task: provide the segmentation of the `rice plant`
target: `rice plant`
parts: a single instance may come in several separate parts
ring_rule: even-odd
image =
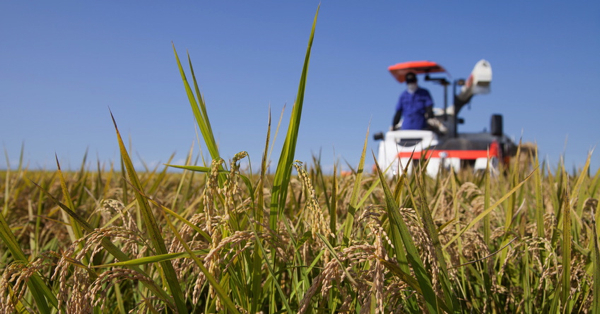
[[[591,175],[588,163],[576,173],[568,173],[561,163],[553,169],[533,155],[527,166],[514,162],[498,174],[447,171],[432,179],[420,171],[388,180],[378,166],[372,174],[364,170],[371,157],[367,153],[368,129],[358,165],[353,165],[350,175],[342,175],[338,164],[330,175],[324,173],[319,156],[306,163],[294,160],[316,20],[315,16],[296,99],[275,174],[266,171],[273,140],[270,116],[260,170],[256,173],[239,166],[248,153],[240,152],[228,161],[223,160],[215,143],[206,105],[197,85],[189,55],[190,82],[175,50],[176,60],[189,101],[211,159],[207,164],[200,164],[191,149],[185,164],[140,172],[134,168],[114,118],[121,157],[118,164],[100,165],[91,170],[84,159],[78,171],[58,171],[35,171],[22,166],[0,172],[1,212],[0,219],[0,313],[555,313],[600,313],[598,203],[600,172]],[[171,167],[180,168],[183,172],[168,172]]]

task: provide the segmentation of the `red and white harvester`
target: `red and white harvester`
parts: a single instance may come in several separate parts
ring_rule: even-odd
[[[463,168],[470,167],[474,170],[496,169],[499,162],[508,162],[509,157],[516,152],[516,146],[512,140],[503,133],[503,115],[496,114],[492,115],[489,132],[484,131],[479,133],[459,133],[457,129],[458,124],[464,123],[464,119],[458,117],[460,110],[469,103],[474,95],[489,93],[492,79],[492,68],[487,60],[479,60],[467,80],[461,79],[450,81],[447,71],[437,63],[429,61],[415,61],[396,64],[388,68],[391,73],[400,83],[404,83],[405,76],[409,71],[419,75],[424,73],[424,81],[429,81],[442,85],[444,92],[444,108],[434,108],[435,117],[428,120],[429,130],[401,130],[391,130],[385,133],[378,133],[374,135],[374,140],[380,140],[378,152],[378,163],[382,169],[387,169],[386,174],[390,177],[401,173],[406,169],[410,173],[416,165],[420,164],[425,167],[426,173],[431,176],[436,176],[440,169],[447,169],[452,168],[457,171]],[[448,87],[452,84],[453,90],[453,105],[448,107]],[[434,73],[441,73],[446,75],[438,77],[430,77]],[[461,91],[456,92],[459,86]]]

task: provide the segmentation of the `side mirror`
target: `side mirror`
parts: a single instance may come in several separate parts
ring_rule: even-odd
[[[383,132],[377,132],[379,133],[375,133],[373,136],[374,140],[379,141],[377,140],[382,140],[384,139],[384,135]]]

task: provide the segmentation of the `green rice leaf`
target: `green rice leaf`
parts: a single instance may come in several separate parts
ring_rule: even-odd
[[[354,217],[356,210],[362,205],[362,201],[359,206],[358,199],[361,185],[362,177],[364,170],[364,164],[368,142],[369,134],[369,128],[367,128],[366,134],[360,159],[358,167],[356,172],[354,185],[350,199],[350,203],[348,208],[348,212],[343,226],[344,230],[343,237],[346,245],[350,244],[349,243],[350,236],[354,222]],[[374,183],[373,187],[377,186]]]
[[[122,158],[127,171],[128,176],[131,183],[135,189],[135,196],[150,240],[155,251],[159,254],[167,254],[168,252],[162,235],[147,199],[140,193],[143,189],[121,137],[114,117],[111,112],[111,117],[113,121],[115,128]],[[187,314],[187,309],[182,291],[175,271],[170,261],[162,261],[160,264],[176,307],[180,314]]]
[[[187,166],[171,165],[167,164],[168,167],[178,168],[181,169],[193,171],[206,173],[210,173],[211,169],[210,167],[194,166]],[[255,190],[250,179],[246,176],[239,174],[237,174],[242,180],[247,188],[248,188],[253,204],[254,202],[254,198]],[[229,171],[225,170],[218,170],[219,174],[226,174],[230,173]]]
[[[182,258],[186,258],[191,257],[190,253],[186,252],[171,253],[154,255],[125,261],[121,262],[112,263],[92,266],[92,268],[106,268],[128,266],[136,266],[149,264],[172,260]],[[199,250],[191,251],[195,255],[204,255],[208,254],[209,250],[203,249],[204,250]]]
[[[395,246],[399,247],[402,246],[406,249],[406,256],[408,261],[412,267],[426,303],[426,307],[429,313],[438,313],[438,301],[432,285],[431,279],[424,266],[409,230],[399,213],[399,207],[396,202],[390,189],[385,180],[384,175],[379,166],[375,157],[373,156],[378,174],[385,194],[386,209],[390,222],[390,227],[392,230],[392,240]]]
[[[270,229],[275,229],[280,214],[285,206],[287,195],[287,189],[290,181],[293,165],[301,118],[305,90],[311,51],[319,9],[318,8],[314,18],[313,24],[304,63],[297,95],[296,100],[293,106],[287,133],[282,149],[275,174],[271,196],[271,201],[269,223]]]
[[[254,224],[250,224],[253,233],[255,238],[255,245],[257,245],[263,257],[265,263],[270,276],[273,280],[272,282],[276,289],[284,306],[284,310],[288,313],[294,313],[291,308],[287,300],[287,295],[283,291],[277,279],[278,278],[275,272],[272,264],[268,257],[268,255],[254,226]],[[276,253],[272,252],[273,260],[275,259],[274,254]],[[270,306],[274,306],[273,302]]]
[[[421,200],[421,219],[427,233],[431,240],[435,250],[437,264],[439,268],[439,280],[441,284],[444,295],[444,303],[450,310],[452,312],[458,311],[459,304],[452,288],[443,251],[436,227],[433,220],[431,211],[426,200],[426,194],[424,184],[422,181],[426,178],[427,174],[423,173],[421,176],[416,178],[418,190]]]
[[[217,145],[208,117],[205,104],[202,95],[199,90],[190,58],[188,53],[188,59],[196,93],[195,95],[188,81],[173,43],[173,48],[178,66],[189,101],[195,118],[208,149],[212,159],[215,160],[220,158]]]
[[[58,308],[58,301],[50,289],[41,278],[39,274],[35,273],[27,280],[27,285],[34,299],[40,313],[51,313],[48,301],[53,307]],[[26,264],[30,263],[29,262],[26,256],[20,247],[15,237],[5,219],[4,215],[0,214],[0,237],[11,253],[16,261]]]
[[[63,216],[66,222],[69,222],[70,224],[67,228],[68,232],[71,237],[71,241],[74,242],[79,239],[83,236],[83,234],[80,227],[74,219],[63,212]],[[57,171],[60,181],[61,187],[63,194],[64,199],[65,197],[66,205],[70,208],[75,208],[71,197],[66,185],[66,182],[62,173],[59,161],[57,156],[55,154],[57,166]],[[84,246],[81,242],[80,247]]]
[[[534,160],[535,176],[535,196],[536,202],[535,219],[536,223],[537,235],[540,238],[544,238],[545,234],[544,225],[544,216],[545,210],[543,202],[542,183],[542,179],[543,173],[539,166],[539,160],[538,151],[536,147]]]
[[[422,294],[421,288],[420,287],[418,281],[405,272],[397,265],[388,261],[384,259],[378,258],[379,262],[381,263],[395,275],[397,276],[410,287],[416,291],[417,293]],[[439,306],[440,304],[441,309],[448,313],[453,312],[445,305],[443,300],[436,296]]]

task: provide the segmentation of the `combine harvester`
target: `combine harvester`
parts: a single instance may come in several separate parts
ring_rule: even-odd
[[[400,83],[404,83],[405,76],[409,71],[418,74],[425,74],[424,81],[431,81],[444,87],[444,108],[434,108],[435,118],[429,119],[430,130],[390,130],[386,134],[378,133],[374,135],[374,140],[380,140],[378,154],[378,163],[382,169],[387,169],[386,173],[388,177],[400,174],[406,169],[410,173],[417,164],[426,165],[426,173],[431,176],[436,176],[440,169],[447,169],[452,168],[457,171],[463,168],[470,167],[475,171],[484,170],[489,166],[492,170],[497,168],[499,162],[507,163],[510,157],[516,153],[516,144],[503,133],[503,115],[495,114],[491,116],[490,132],[470,133],[459,133],[457,129],[458,124],[464,123],[464,119],[458,117],[460,110],[469,103],[474,95],[489,93],[492,77],[491,65],[485,60],[480,60],[475,66],[468,79],[457,79],[452,82],[454,99],[453,106],[448,107],[448,86],[452,83],[445,77],[430,77],[430,73],[445,73],[449,77],[445,69],[437,63],[428,61],[416,61],[397,64],[389,67],[389,71]],[[456,91],[460,85],[460,93]]]

